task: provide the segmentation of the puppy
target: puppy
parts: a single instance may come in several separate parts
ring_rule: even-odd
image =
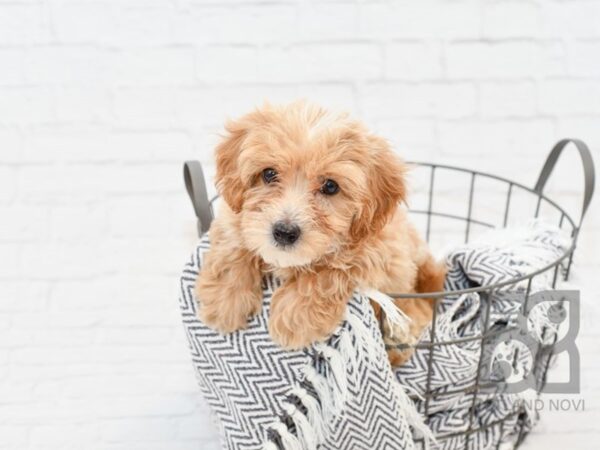
[[[262,303],[261,281],[263,273],[271,272],[284,282],[273,294],[269,324],[270,333],[274,341],[286,348],[297,349],[327,338],[342,321],[348,301],[356,288],[374,288],[381,291],[406,293],[440,291],[443,285],[444,269],[434,261],[427,247],[407,219],[405,210],[398,206],[406,197],[405,177],[406,167],[394,154],[385,140],[372,134],[360,123],[344,115],[334,115],[317,106],[298,102],[283,106],[264,106],[226,125],[227,134],[216,149],[216,183],[225,203],[210,229],[211,245],[197,283],[201,319],[209,326],[225,334],[246,327],[249,318],[260,311]],[[414,344],[432,316],[433,301],[429,299],[397,300],[397,304],[412,320],[408,330],[393,330],[394,339],[386,338],[387,343]],[[410,350],[388,352],[393,365],[401,364],[412,354]]]

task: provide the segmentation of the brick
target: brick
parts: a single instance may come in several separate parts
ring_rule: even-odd
[[[474,121],[470,122],[450,121],[439,123],[439,129],[440,145],[443,153],[450,156],[467,155],[474,157],[484,154],[489,155],[499,155],[496,164],[508,155],[520,156],[535,157],[542,160],[556,140],[554,125],[551,119],[537,119],[524,122],[519,120]]]
[[[357,116],[359,112],[358,96],[352,83],[346,82],[342,83],[304,84],[298,86],[294,94],[294,99],[303,98],[315,101],[327,108],[337,111],[347,111]]]
[[[0,205],[0,241],[8,242],[31,241],[41,240],[48,237],[47,227],[46,226],[48,219],[48,210],[44,207],[13,204],[5,206]]]
[[[60,425],[55,424],[51,425],[36,425],[31,431],[31,445],[36,446],[42,445],[45,446],[62,446],[67,445],[71,442],[96,442],[99,436],[98,427],[95,423],[87,424],[76,423],[78,424]]]
[[[128,127],[158,127],[163,128],[170,125],[174,125],[175,101],[177,90],[163,87],[121,88],[114,93],[114,115],[121,125]]]
[[[539,106],[541,113],[569,115],[570,114],[600,114],[600,81],[553,80],[540,83],[538,95]]]
[[[173,333],[172,329],[165,327],[133,327],[127,326],[125,327],[119,327],[103,328],[97,331],[97,342],[103,345],[131,345],[154,346],[157,344],[163,344],[170,341]]]
[[[66,3],[60,2],[53,2],[50,7],[51,9],[54,27],[56,31],[57,39],[62,43],[76,43],[80,44],[99,43],[105,44],[113,40],[118,39],[118,28],[116,24],[120,13],[123,9],[117,9],[105,3],[97,2],[70,2]]]
[[[102,194],[102,187],[109,178],[102,179],[102,175],[108,175],[108,170],[90,166],[79,167],[75,166],[49,166],[42,165],[27,167],[20,171],[19,180],[20,195],[26,202],[44,202],[51,201],[55,202],[62,201],[73,202],[75,198],[81,200],[98,199]]]
[[[186,159],[192,159],[196,156],[193,151],[191,138],[185,133],[174,131],[123,131],[111,130],[106,127],[100,126],[83,127],[75,125],[60,127],[58,126],[39,128],[28,135],[25,145],[26,150],[22,159],[31,162],[78,162],[82,163],[131,162],[165,162],[180,163]]]
[[[105,288],[109,288],[114,290],[118,288],[120,293],[118,297],[112,291],[112,298],[105,298],[104,294],[98,295],[94,301],[108,308],[115,306],[115,303],[119,304],[124,307],[139,308],[146,304],[148,298],[156,298],[163,302],[167,302],[173,295],[172,275],[156,274],[136,276],[121,273],[110,278],[103,280],[97,284],[102,284]],[[192,248],[190,244],[187,249],[187,255],[189,255]],[[74,296],[72,301],[76,301]]]
[[[28,334],[31,343],[27,344],[28,348],[38,347],[44,347],[50,352],[52,348],[61,347],[59,348],[76,347],[88,347],[92,345],[96,342],[98,333],[92,328],[88,328],[82,327],[81,329],[70,327],[64,327],[58,326],[55,328],[47,327],[44,331],[36,330],[31,330]],[[87,298],[79,297],[80,305],[87,301]],[[71,312],[62,310],[60,314],[68,316]],[[49,308],[54,308],[51,302]],[[76,318],[81,316],[79,313]]]
[[[0,71],[0,85],[15,85],[22,84],[24,80],[23,58],[24,52],[18,49],[0,49],[0,61],[2,61],[2,71]],[[2,11],[1,7],[0,11]]]
[[[597,57],[600,53],[600,42],[595,41],[583,42],[576,41],[569,43],[568,49],[569,71],[572,76],[600,77],[600,58]]]
[[[0,243],[0,253],[2,254],[2,258],[0,258],[0,279],[11,278],[17,278],[20,274],[19,269],[19,265],[21,249],[20,245],[12,243]]]
[[[205,88],[199,88],[179,90],[176,100],[177,120],[189,127],[198,126],[199,123],[214,127],[214,132],[221,132],[226,119],[230,117],[237,117],[264,103],[265,99],[274,99],[273,101],[296,98],[295,89],[287,86],[272,86],[265,84],[260,85]]]
[[[192,84],[194,80],[195,68],[194,50],[191,48],[168,47],[157,49],[129,49],[120,51],[116,57],[113,84],[126,86],[161,85],[169,85]]]
[[[55,127],[39,128],[27,135],[24,157],[26,161],[44,162],[69,161],[105,161],[111,158],[106,155],[107,143],[107,137],[103,130],[94,128],[83,130],[79,128],[67,127],[63,128]]]
[[[182,192],[181,164],[162,163],[162,164],[129,165],[111,164],[93,165],[89,164],[69,165],[53,167],[37,166],[32,166],[22,171],[20,179],[20,187],[22,196],[29,202],[36,202],[45,201],[51,198],[59,204],[72,203],[74,199],[81,201],[97,200],[105,194],[118,195],[137,193],[149,193]]]
[[[441,78],[443,74],[442,59],[442,53],[440,45],[429,43],[393,43],[385,46],[385,77],[390,79],[411,80],[428,80]]]
[[[111,91],[109,87],[102,87],[96,86],[95,88],[71,86],[62,86],[56,90],[55,99],[56,120],[63,123],[74,124],[78,125],[85,124],[107,124],[111,122]]]
[[[36,280],[49,280],[63,278],[74,279],[98,276],[108,270],[109,256],[103,252],[100,243],[87,243],[74,244],[56,243],[34,244],[23,244],[21,252],[21,273],[28,273],[28,278]],[[93,264],[82,264],[82,261],[87,261],[92,254],[94,259]]]
[[[94,377],[75,377],[71,379],[69,384],[64,387],[64,393],[66,397],[75,398],[92,398],[96,395],[102,398],[111,398],[127,396],[130,397],[142,395],[146,395],[156,389],[160,384],[160,374],[149,375],[138,373],[138,377],[132,377],[131,373],[118,374],[116,371],[110,374],[104,374],[98,379]],[[90,391],[90,384],[95,381],[102,381],[95,386],[96,393]],[[120,366],[115,365],[115,370]],[[131,378],[138,378],[136,380]]]
[[[6,167],[0,166],[0,203],[12,201],[15,196],[17,191],[17,187],[18,171],[14,168],[10,167]]]
[[[100,417],[113,419],[122,417],[127,418],[138,417],[167,416],[174,417],[188,415],[195,411],[195,400],[189,396],[175,395],[163,396],[165,395],[144,395],[144,396],[104,399],[97,402],[95,409]]]
[[[407,158],[418,159],[423,159],[422,154],[422,149],[432,149],[435,145],[435,119],[394,119],[380,120],[375,123],[372,130],[387,139],[394,144],[395,149],[402,155]],[[420,155],[411,156],[412,150],[419,149]]]
[[[181,192],[182,187],[181,162],[174,163],[170,162],[164,162],[162,163],[149,163],[142,165],[137,165],[133,164],[108,168],[100,173],[100,177],[105,176],[103,186],[104,190],[111,194],[138,193],[157,193],[164,194],[168,192]],[[110,183],[105,182],[110,178],[114,180]]]
[[[224,87],[185,89],[179,91],[177,100],[177,121],[184,124],[189,129],[194,129],[195,134],[200,133],[204,142],[210,144],[210,154],[220,132],[222,133],[224,123],[229,118],[236,118],[261,105],[268,101],[274,103],[288,102],[300,99],[318,99],[319,104],[338,110],[349,110],[356,113],[357,107],[356,95],[353,86],[348,83],[310,83],[276,84],[263,83],[247,85],[235,85]],[[206,147],[202,146],[195,151],[206,152]],[[212,154],[202,161],[212,162]]]
[[[377,37],[411,39],[427,38],[442,39],[453,39],[478,38],[481,33],[481,23],[480,2],[473,1],[459,2],[441,2],[427,1],[419,4],[420,8],[415,8],[413,4],[396,2],[388,3],[371,2],[361,5],[359,24],[359,35],[370,37]]]
[[[581,1],[572,1],[568,2],[544,2],[542,10],[543,30],[542,29],[543,36],[566,38],[594,38],[600,36],[600,29],[597,25],[597,18],[600,17],[600,6],[597,2]]]
[[[324,2],[320,3],[305,2],[300,4],[297,14],[298,40],[303,41],[333,41],[354,40],[356,37],[356,29],[359,18],[360,10],[358,5],[350,3],[328,3]]]
[[[60,242],[79,243],[89,242],[107,234],[108,228],[107,212],[104,203],[99,204],[83,205],[56,205],[50,209],[48,224],[49,230],[52,239]]]
[[[50,424],[57,425],[56,429],[61,429],[61,425],[67,422],[63,419],[69,419],[71,424],[81,424],[81,417],[77,417],[76,413],[72,411],[67,411],[57,407],[56,396],[56,390],[53,396],[43,394],[44,399],[38,397],[32,401],[25,403],[22,402],[17,405],[10,405],[10,410],[0,405],[0,418],[6,418],[8,422],[17,425],[23,424],[34,425],[40,424],[44,426]],[[55,447],[53,446],[59,443],[54,441],[51,448],[60,448],[60,446]],[[37,444],[32,448],[39,448],[39,442]],[[85,411],[79,411],[81,416]],[[52,421],[45,420],[52,417]],[[48,438],[52,440],[56,438]]]
[[[500,83],[487,82],[480,85],[480,102],[481,113],[483,117],[533,117],[536,113],[536,93],[535,84],[530,82]]]
[[[560,44],[552,43],[541,44],[527,41],[517,42],[485,43],[480,42],[458,43],[453,43],[447,47],[445,55],[447,74],[450,78],[471,79],[501,79],[528,78],[534,76],[551,76],[564,74],[566,70],[566,64],[563,50]]]
[[[39,311],[46,307],[46,303],[49,287],[47,283],[41,282],[35,282],[30,280],[24,281],[13,281],[3,280],[0,284],[0,312],[25,311]]]
[[[21,161],[22,157],[23,139],[21,133],[14,129],[0,129],[0,142],[2,143],[0,149],[0,163],[15,163]]]
[[[149,418],[147,419],[127,419],[116,422],[112,421],[105,421],[101,427],[101,434],[103,439],[109,442],[134,442],[141,441],[145,442],[168,441],[172,440],[174,432],[171,419],[165,418]]]
[[[248,45],[248,43],[264,44],[269,43],[281,43],[293,40],[289,30],[298,30],[297,6],[292,4],[265,4],[251,5],[237,4],[235,8],[236,13],[232,14],[231,7],[220,2],[213,2],[209,5],[200,5],[192,4],[173,16],[173,39],[179,43],[210,44],[231,44]]]
[[[129,3],[122,6],[118,5],[118,12],[115,16],[111,31],[107,36],[108,41],[113,45],[122,46],[140,46],[161,45],[171,42],[173,37],[173,17],[175,13],[175,5],[160,1],[150,3],[144,2],[138,5]]]
[[[173,235],[174,223],[174,219],[172,203],[171,199],[157,198],[149,198],[145,199],[133,198],[124,198],[111,201],[109,212],[109,223],[111,236],[120,237],[156,237],[158,238]]]
[[[204,82],[221,82],[225,83],[240,82],[258,82],[257,52],[255,48],[248,46],[214,46],[212,47],[204,47],[198,50],[197,59],[197,76],[199,81]]]
[[[0,448],[27,448],[28,444],[30,428],[28,425],[22,425],[4,424],[0,426],[0,434],[2,437],[2,443],[0,443]]]
[[[29,50],[24,63],[26,80],[30,83],[60,84],[77,85],[97,86],[107,82],[112,61],[113,53],[108,50],[90,46],[66,47],[53,45],[34,47]]]
[[[56,121],[56,111],[54,93],[51,88],[43,86],[36,86],[34,87],[0,87],[0,125],[14,125],[23,126],[45,124]]]
[[[514,1],[500,1],[502,2],[486,3],[483,6],[482,24],[483,36],[487,38],[494,39],[529,38],[534,38],[540,35],[542,23],[540,6],[534,3]]]
[[[165,238],[158,240],[154,238],[123,238],[112,240],[106,247],[107,254],[111,255],[114,270],[123,271],[132,275],[160,275],[169,274],[173,275],[178,274],[182,256],[189,254],[189,245],[176,239],[169,239]],[[157,260],[150,260],[145,256],[149,252],[162,256]]]
[[[180,163],[185,160],[198,158],[198,153],[194,151],[195,143],[192,138],[188,133],[177,131],[132,131],[123,130],[112,132],[108,137],[108,153],[113,155],[121,161],[148,161]],[[209,133],[205,132],[201,137],[208,137]]]
[[[260,49],[258,62],[259,78],[264,81],[279,82],[285,81],[316,82],[336,81],[352,79],[374,79],[381,76],[383,68],[383,59],[381,50],[376,45],[359,43],[345,43],[343,44],[313,44],[299,45],[288,48],[272,48]]]
[[[375,120],[382,119],[416,117],[442,117],[453,118],[468,117],[475,114],[476,108],[476,91],[475,86],[469,83],[438,84],[426,83],[411,84],[407,83],[379,83],[366,86],[362,94],[363,110],[366,117]]]
[[[51,38],[51,32],[47,14],[43,5],[37,3],[29,4],[12,3],[10,4],[0,4],[0,44],[5,45],[35,44],[48,42]]]
[[[121,443],[115,442],[98,444],[93,450],[197,450],[198,446],[198,442],[189,440],[187,441],[172,441],[165,443],[133,442]],[[220,450],[221,446],[219,443],[218,438],[215,438],[211,441],[201,440],[202,450]]]
[[[73,311],[91,310],[96,312],[100,310],[117,307],[119,303],[123,301],[118,299],[117,290],[115,279],[104,276],[96,279],[76,280],[67,280],[63,279],[53,282],[51,290],[48,297],[49,304],[52,310],[64,313],[69,313]]]

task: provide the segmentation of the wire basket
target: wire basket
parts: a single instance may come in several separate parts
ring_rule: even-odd
[[[432,293],[412,294],[390,293],[392,298],[434,298],[437,304],[434,310],[429,342],[415,345],[416,350],[421,349],[428,351],[427,389],[424,396],[426,418],[429,412],[429,402],[435,395],[429,388],[431,381],[431,371],[434,349],[439,346],[464,344],[469,341],[480,341],[481,352],[477,374],[471,386],[453,392],[472,396],[472,405],[469,413],[467,430],[438,436],[438,440],[454,438],[460,435],[465,437],[465,449],[470,449],[469,436],[491,427],[503,427],[506,422],[526,413],[522,405],[504,417],[481,427],[475,426],[474,414],[477,397],[482,389],[481,372],[485,345],[496,336],[497,332],[489,331],[489,313],[486,318],[481,334],[456,341],[435,341],[439,302],[446,297],[454,297],[469,293],[478,293],[484,309],[489,310],[493,292],[509,289],[519,283],[527,283],[523,306],[525,310],[530,299],[532,282],[537,277],[551,275],[553,290],[559,278],[568,279],[582,222],[592,199],[595,182],[594,164],[589,149],[582,141],[575,139],[565,139],[558,142],[551,151],[533,188],[502,177],[463,168],[427,163],[413,163],[422,171],[428,171],[425,208],[411,210],[412,216],[424,218],[424,232],[428,243],[438,234],[438,240],[446,240],[449,234],[462,237],[463,243],[468,243],[478,231],[507,227],[515,215],[519,220],[542,217],[547,221],[555,220],[558,227],[567,231],[571,237],[570,245],[563,254],[547,265],[525,275],[504,282],[479,286],[468,289]],[[574,144],[582,160],[584,177],[583,202],[580,219],[576,222],[565,209],[544,194],[544,189],[561,153],[570,143]],[[467,203],[465,215],[442,211],[436,205],[436,181],[442,171],[463,179],[468,186],[463,196]],[[537,384],[536,389],[538,393],[543,392],[546,382],[548,369],[553,356],[554,344],[538,346],[533,356],[534,364],[532,368]],[[489,185],[494,185],[496,195],[491,203],[492,208],[474,208],[477,189],[480,184],[488,184],[487,196],[492,190]],[[527,434],[524,421],[519,421],[519,432],[513,448],[518,448]],[[451,234],[435,228],[448,222],[459,225],[451,228]],[[460,196],[451,195],[453,207],[460,203]],[[521,209],[515,206],[516,197],[520,197]],[[488,392],[495,387],[488,384],[484,387]],[[500,448],[499,441],[494,448]]]
[[[532,281],[537,277],[551,275],[553,289],[560,277],[568,279],[582,222],[592,199],[595,182],[594,164],[589,149],[582,141],[575,139],[565,139],[558,142],[551,151],[533,188],[503,177],[458,167],[420,162],[414,163],[415,173],[419,172],[422,188],[419,192],[421,207],[410,207],[411,216],[422,229],[427,241],[433,244],[457,240],[467,243],[480,232],[496,228],[505,228],[516,218],[521,219],[542,217],[547,221],[555,220],[557,225],[571,235],[570,246],[555,260],[534,272],[503,282],[459,290],[419,294],[388,293],[392,298],[435,298],[435,304],[429,342],[415,344],[415,351],[428,351],[427,387],[424,397],[425,416],[429,416],[429,404],[436,394],[430,389],[434,349],[444,346],[465,344],[470,341],[479,341],[481,349],[475,380],[468,386],[452,392],[472,397],[472,404],[468,416],[468,427],[458,432],[452,432],[437,436],[438,441],[463,436],[465,449],[472,449],[471,436],[490,427],[499,427],[501,431],[507,421],[520,417],[525,412],[522,405],[502,418],[482,426],[475,424],[474,415],[477,398],[484,387],[488,393],[495,388],[489,382],[483,385],[481,377],[483,362],[484,348],[497,334],[488,329],[489,313],[485,318],[482,334],[453,341],[436,341],[437,311],[442,298],[472,293],[478,293],[483,308],[489,311],[493,292],[523,283],[527,285],[523,308],[530,299]],[[561,154],[568,144],[573,144],[582,159],[584,180],[581,215],[577,221],[560,205],[545,195],[544,188]],[[201,236],[209,229],[213,216],[212,206],[217,197],[208,198],[201,166],[198,162],[190,161],[184,165],[184,180],[198,219],[198,232]],[[550,363],[553,357],[554,343],[537,346],[533,367],[538,393],[543,392]],[[513,448],[519,447],[528,433],[524,421],[519,421],[520,427]],[[446,176],[453,180],[453,186],[446,190],[438,188]],[[458,213],[460,203],[464,203],[463,213]],[[457,187],[462,181],[464,188],[459,193]],[[484,202],[483,207],[477,203],[482,198]],[[495,448],[500,448],[500,441]]]

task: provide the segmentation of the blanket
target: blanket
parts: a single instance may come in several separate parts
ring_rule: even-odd
[[[367,296],[357,291],[349,301],[345,320],[327,341],[300,351],[284,351],[271,341],[267,328],[271,296],[279,281],[266,276],[263,282],[263,307],[260,314],[251,319],[246,329],[223,336],[206,327],[197,316],[198,299],[194,296],[194,284],[202,264],[203,255],[211,246],[206,234],[196,248],[181,277],[180,305],[185,329],[200,389],[211,408],[221,435],[223,449],[290,450],[329,449],[334,450],[413,449],[423,445],[446,449],[462,448],[485,449],[502,442],[509,442],[520,427],[530,428],[535,422],[534,412],[523,413],[525,400],[536,392],[500,393],[493,389],[466,395],[460,392],[475,384],[481,354],[489,352],[479,339],[466,340],[460,344],[434,346],[430,378],[427,374],[429,361],[428,342],[441,343],[453,339],[481,335],[482,328],[507,327],[517,319],[520,303],[509,294],[528,288],[538,290],[549,288],[552,280],[542,276],[531,286],[521,283],[485,298],[476,293],[447,297],[440,303],[435,334],[426,329],[415,355],[401,368],[392,371],[387,359],[381,334]],[[449,268],[446,289],[457,289],[505,280],[549,262],[564,251],[565,242],[559,231],[536,224],[529,227],[522,238],[505,243],[475,243],[455,249],[447,257]],[[529,318],[537,339],[549,339],[543,312]],[[523,353],[515,357],[515,348],[509,347],[511,366],[526,368],[530,366]],[[392,304],[377,296],[388,318],[402,320]],[[495,382],[503,379],[493,367],[479,376]],[[480,430],[467,438],[461,432],[470,428]]]
[[[553,312],[561,306],[555,301],[533,303],[536,294],[552,289],[557,279],[553,269],[541,273],[531,280],[525,279],[486,293],[485,298],[477,292],[445,297],[439,305],[433,339],[433,353],[428,353],[432,335],[431,326],[423,332],[418,349],[408,362],[395,370],[396,380],[411,390],[418,410],[423,414],[437,441],[436,449],[481,449],[494,448],[501,444],[511,448],[522,429],[527,433],[539,418],[531,406],[537,396],[550,354],[549,349],[557,334],[560,323],[552,320]],[[509,230],[491,231],[479,240],[454,249],[446,257],[448,272],[445,284],[446,291],[454,291],[515,280],[544,267],[558,259],[568,250],[572,240],[557,228],[537,220]],[[530,299],[525,316],[523,310],[526,293]],[[528,377],[533,377],[533,383],[521,383]],[[517,340],[509,330],[522,334]],[[456,340],[460,343],[448,345],[442,344]],[[489,339],[476,339],[488,333]],[[465,435],[469,429],[478,431]],[[432,366],[428,372],[430,357]]]
[[[194,287],[204,254],[210,247],[209,236],[203,236],[182,274],[180,302],[184,325],[199,385],[217,420],[224,449],[307,450],[318,448],[332,450],[414,449],[413,434],[429,439],[429,431],[408,395],[395,380],[385,352],[378,324],[367,297],[357,292],[349,302],[345,319],[328,341],[300,351],[284,351],[271,341],[267,327],[271,296],[279,282],[267,276],[263,282],[263,307],[261,313],[250,320],[247,328],[227,335],[221,335],[205,326],[198,318]],[[398,317],[393,305],[383,303],[383,307],[391,317]]]

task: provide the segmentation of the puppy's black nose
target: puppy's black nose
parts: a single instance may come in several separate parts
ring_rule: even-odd
[[[272,229],[273,236],[276,242],[282,245],[290,245],[297,241],[300,235],[301,231],[297,225],[291,224],[286,223],[282,221],[277,221],[273,226],[273,231]]]

